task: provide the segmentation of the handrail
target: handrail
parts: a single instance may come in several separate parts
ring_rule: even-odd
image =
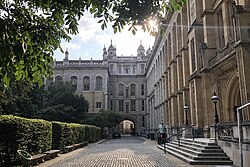
[[[179,134],[188,129],[192,128],[192,137],[194,141],[194,136],[193,132],[194,134],[193,130],[193,126],[196,126],[194,125],[189,125],[187,126],[180,131],[179,131],[175,134],[174,134],[169,137],[165,139],[164,146],[164,152],[166,155],[166,147],[165,149],[166,145],[166,141],[167,141],[175,136],[177,136],[178,141],[178,145],[180,148],[180,141]]]
[[[175,134],[174,134],[167,138],[165,139],[167,140],[171,139],[173,137],[178,135],[182,132],[188,129],[193,127],[194,126],[196,125],[189,125],[187,126],[183,129],[180,131],[179,131]],[[193,139],[194,141],[194,136],[192,132]]]

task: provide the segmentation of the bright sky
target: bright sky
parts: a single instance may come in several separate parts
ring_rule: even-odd
[[[121,31],[123,32],[114,34],[112,28],[105,29],[104,32],[101,28],[101,24],[98,24],[96,20],[92,16],[88,14],[83,16],[79,23],[79,34],[75,36],[72,36],[72,40],[68,43],[64,42],[62,43],[62,47],[65,52],[68,47],[69,55],[69,60],[78,60],[79,58],[89,60],[92,58],[95,60],[101,60],[104,46],[108,49],[112,41],[113,46],[115,46],[117,50],[117,56],[132,56],[130,55],[137,56],[137,50],[140,44],[140,40],[146,51],[150,47],[152,48],[154,41],[154,37],[149,35],[149,34],[144,32],[139,28],[136,34],[137,35],[133,35],[131,31],[128,31],[125,29]],[[54,54],[54,59],[59,60],[64,60],[64,53],[58,50],[56,50]]]

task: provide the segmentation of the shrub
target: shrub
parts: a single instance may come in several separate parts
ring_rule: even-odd
[[[101,128],[91,125],[86,125],[86,140],[90,142],[90,143],[95,142],[99,140],[101,135]]]
[[[20,159],[17,153],[19,149],[27,151],[31,154],[35,154],[43,152],[51,149],[52,141],[52,124],[47,121],[35,119],[29,119],[8,115],[0,115],[0,135],[1,133],[0,140],[0,166],[15,166]]]
[[[52,136],[52,147],[55,149],[61,149],[65,146],[70,145],[77,143],[82,142],[85,140],[85,126],[80,124],[66,123],[56,122],[52,122],[53,135]]]

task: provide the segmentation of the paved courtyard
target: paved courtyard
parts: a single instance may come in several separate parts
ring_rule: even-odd
[[[157,149],[155,141],[148,140],[138,137],[124,136],[120,139],[116,139],[108,140],[100,144],[90,144],[86,147],[82,148],[66,154],[60,154],[59,157],[41,164],[36,167],[189,167],[191,166],[173,157],[168,154],[164,154],[161,150]],[[194,167],[199,167],[198,165]],[[211,167],[210,165],[206,167]]]
[[[54,160],[49,161],[37,166],[58,167],[176,167],[178,166],[169,161],[165,158],[160,150],[158,153],[156,146],[148,143],[140,138],[136,137],[126,136],[120,139],[116,139],[108,140],[100,144],[95,144],[79,150],[72,152],[70,156],[65,156],[63,159],[64,154]]]

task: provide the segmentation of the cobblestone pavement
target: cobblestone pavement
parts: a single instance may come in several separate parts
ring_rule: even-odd
[[[90,144],[86,147],[76,150],[66,154],[61,154],[56,158],[38,165],[35,167],[192,167],[192,166],[168,154],[164,154],[163,151],[158,149],[155,141],[148,140],[144,138],[127,136],[124,136],[120,139],[116,139],[108,140],[100,144]],[[221,166],[205,165],[201,166],[196,164],[195,167],[230,167],[228,166]]]
[[[84,150],[80,151],[69,157],[62,159],[58,161],[53,164],[47,164],[48,167],[106,167],[176,167],[178,166],[168,161],[161,153],[156,151],[156,150],[151,148],[151,145],[145,143],[145,141],[140,138],[134,137],[126,137],[126,136],[119,139],[108,140],[101,144],[96,145]],[[38,165],[41,166],[46,166],[45,162],[44,165]]]

